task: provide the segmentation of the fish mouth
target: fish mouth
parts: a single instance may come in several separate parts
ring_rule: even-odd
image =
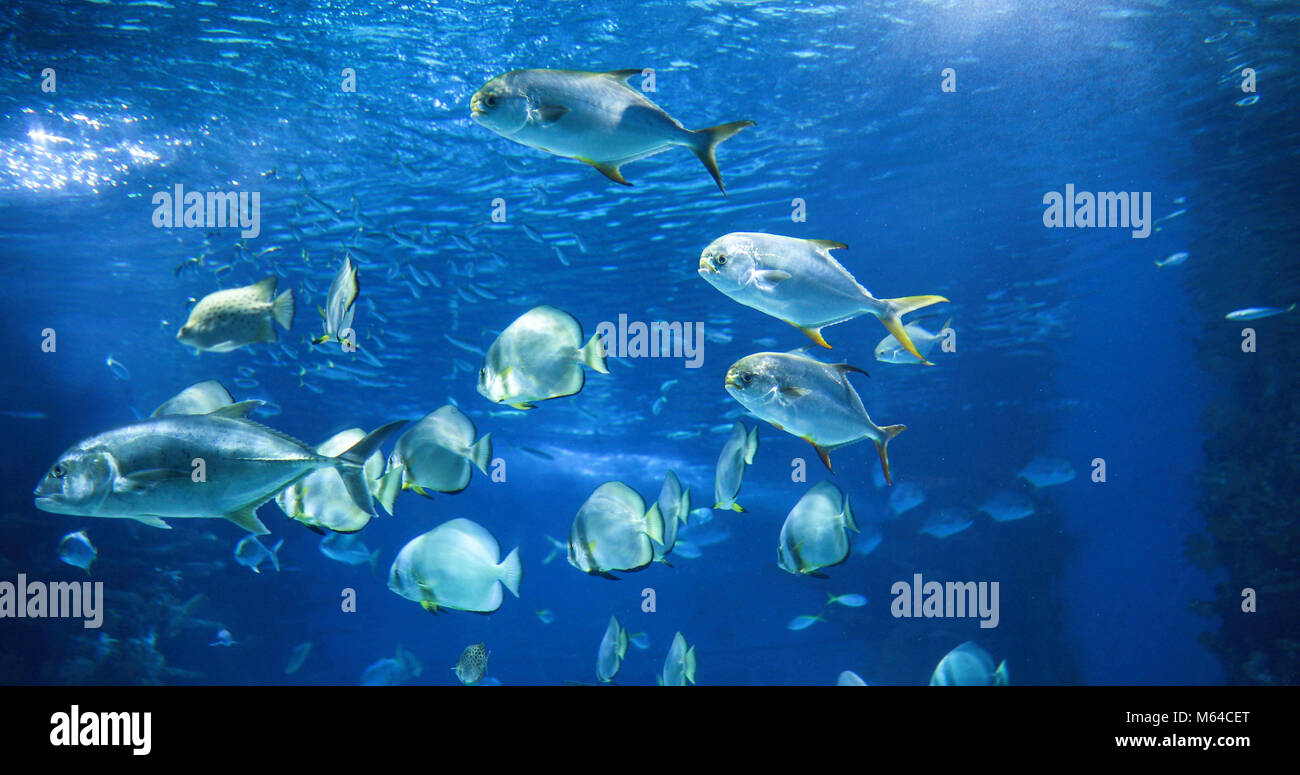
[[[53,496],[34,493],[34,505],[40,510],[52,513],[63,513],[63,509],[59,508],[61,504],[60,500]]]
[[[724,388],[733,388],[740,389],[742,384],[729,374],[725,377],[724,382]]]
[[[710,260],[702,257],[699,262],[698,273],[702,275],[709,274],[715,274],[718,272]]]
[[[471,117],[476,119],[486,113],[482,106],[482,98],[476,93],[471,99],[470,107]]]

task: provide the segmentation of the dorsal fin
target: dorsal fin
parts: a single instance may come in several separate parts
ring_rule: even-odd
[[[243,416],[236,418],[247,424],[252,426],[259,430],[302,447],[306,453],[313,455],[317,454],[314,447],[304,442],[281,431],[269,427]],[[236,404],[231,407],[225,407],[226,410],[240,405]]]
[[[256,289],[262,299],[269,301],[274,296],[278,281],[276,277],[273,275],[267,277],[251,286],[252,288]]]
[[[854,372],[861,373],[869,377],[870,376],[868,372],[861,368],[844,363],[838,364],[827,364],[844,372]]]
[[[263,406],[267,403],[261,400],[251,399],[219,407],[208,413],[209,415],[236,418],[245,418],[248,413],[253,410]]]
[[[808,239],[806,241],[816,246],[823,248],[827,250],[844,249],[849,248],[846,244],[836,241],[820,239]]]
[[[643,73],[645,69],[637,68],[631,69],[620,69],[611,71],[607,71],[601,74],[627,84],[630,79]]]

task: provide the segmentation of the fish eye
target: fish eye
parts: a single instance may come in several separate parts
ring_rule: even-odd
[[[52,469],[52,473],[55,478],[63,478],[65,475],[65,471],[61,465],[57,465]]]
[[[715,258],[717,265],[722,266],[727,263],[727,259],[726,255],[720,254]]]
[[[486,106],[490,108],[496,107],[498,101],[496,95],[487,95],[483,101]]]
[[[745,372],[741,374],[741,379],[747,384],[751,383],[754,377],[753,373],[749,372]]]

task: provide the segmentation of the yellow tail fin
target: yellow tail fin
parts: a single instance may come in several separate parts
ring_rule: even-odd
[[[923,363],[927,365],[933,365],[917,349],[904,328],[901,318],[904,314],[935,304],[949,301],[945,297],[934,295],[914,296],[879,300],[886,305],[887,311],[879,316],[882,323],[907,351]]]

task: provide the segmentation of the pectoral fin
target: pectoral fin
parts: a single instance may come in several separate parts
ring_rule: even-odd
[[[765,270],[754,272],[753,278],[755,287],[762,291],[770,291],[776,287],[779,283],[792,277],[790,273],[779,270]]]
[[[114,483],[113,490],[117,493],[132,493],[145,491],[165,482],[189,478],[191,474],[190,470],[172,469],[146,469],[119,476]]]
[[[136,516],[132,518],[139,522],[156,528],[165,529],[171,529],[171,526],[157,516],[147,515],[149,516]]]
[[[792,386],[787,386],[780,389],[781,394],[787,398],[796,398],[801,397],[810,393],[810,389]]]
[[[560,119],[570,111],[567,107],[555,105],[540,106],[534,113],[538,124],[547,124],[552,123]]]

